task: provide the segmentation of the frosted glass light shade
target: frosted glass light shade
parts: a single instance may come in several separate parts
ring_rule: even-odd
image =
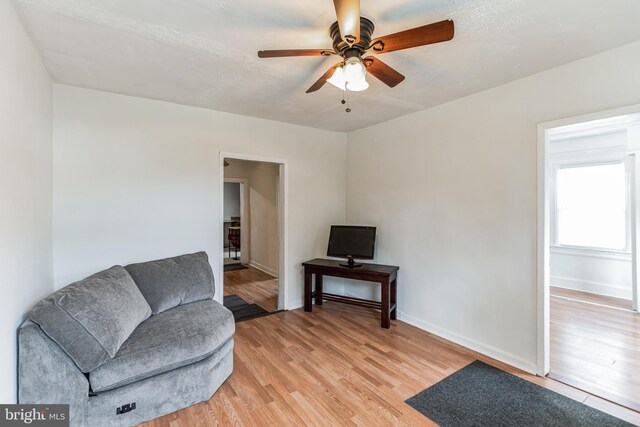
[[[327,79],[327,82],[342,90],[346,90],[346,81],[344,77],[344,71],[342,67],[338,67],[334,72],[334,73],[331,78]]]
[[[344,69],[344,79],[348,82],[360,82],[364,80],[366,72],[365,68],[361,61],[357,58],[349,58],[345,64]]]
[[[356,92],[366,90],[369,86],[366,80],[366,68],[360,59],[356,57],[349,58],[343,66],[336,68],[331,78],[327,79],[327,82],[344,91],[347,90]]]
[[[346,89],[350,91],[356,92],[366,90],[369,86],[368,82],[366,81],[364,77],[363,77],[361,81],[348,82],[346,85]]]

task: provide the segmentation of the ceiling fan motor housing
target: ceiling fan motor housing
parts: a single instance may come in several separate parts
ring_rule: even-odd
[[[361,56],[365,50],[369,48],[374,30],[374,25],[372,21],[364,17],[360,17],[360,37],[359,41],[351,46],[342,39],[338,23],[337,21],[332,24],[330,28],[330,35],[333,41],[333,47],[334,51],[344,57],[344,59],[355,56]]]

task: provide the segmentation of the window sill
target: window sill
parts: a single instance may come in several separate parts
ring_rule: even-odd
[[[625,261],[631,261],[632,257],[631,253],[622,251],[607,250],[591,248],[570,247],[562,246],[554,246],[549,247],[551,253],[567,255],[579,256],[605,259],[609,259]]]

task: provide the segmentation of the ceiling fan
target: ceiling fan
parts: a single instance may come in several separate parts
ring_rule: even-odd
[[[260,58],[311,56],[338,56],[343,59],[334,65],[317,80],[306,92],[310,93],[319,90],[327,81],[342,90],[361,91],[369,88],[365,77],[367,73],[375,77],[390,87],[394,87],[404,80],[404,76],[374,56],[362,56],[368,53],[381,54],[451,40],[454,35],[454,23],[450,19],[373,39],[374,25],[372,21],[360,16],[360,0],[333,0],[338,20],[331,25],[329,32],[334,46],[330,49],[306,49],[262,50],[257,53]]]

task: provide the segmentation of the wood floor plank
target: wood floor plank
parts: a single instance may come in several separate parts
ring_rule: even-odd
[[[574,296],[575,291],[569,291],[552,288],[550,333],[551,341],[550,354],[551,378],[581,389],[589,393],[636,410],[640,410],[640,314],[592,303],[599,297],[593,295],[588,302],[565,298],[569,292]],[[558,294],[563,297],[553,297]]]
[[[586,292],[573,290],[551,286],[550,289],[552,295],[582,301],[618,308],[630,310],[632,309],[632,301],[625,299],[607,296]]]
[[[393,321],[390,331],[380,328],[378,313],[374,310],[326,301],[322,307],[314,306],[312,314],[297,310],[279,313],[237,324],[234,354],[234,372],[210,400],[147,423],[145,427],[179,427],[191,425],[214,426],[325,426],[329,425],[378,426],[431,426],[436,425],[403,401],[477,359],[478,359],[532,382],[636,424],[640,424],[640,414],[591,395],[586,392],[547,378],[535,377],[400,321]],[[563,313],[562,319],[579,319],[586,319],[582,314],[574,316]],[[600,355],[587,361],[608,360]]]
[[[224,272],[224,296],[236,294],[250,304],[256,304],[260,306],[268,312],[273,312],[277,311],[278,292],[278,279],[266,273],[252,267],[248,267],[247,269]]]

